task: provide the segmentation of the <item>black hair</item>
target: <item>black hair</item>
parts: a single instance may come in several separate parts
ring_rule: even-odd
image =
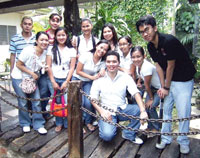
[[[42,31],[39,31],[38,33],[37,31],[36,37],[36,42],[43,33],[45,35],[49,38],[49,36],[46,32]],[[37,46],[37,44],[35,41],[34,45]]]
[[[70,48],[74,47],[71,45],[70,38],[69,38],[67,29],[64,27],[58,27],[60,28],[56,29],[54,36],[55,34],[54,38],[55,37],[54,43],[52,48],[53,56],[53,63],[54,61],[57,65],[58,63],[57,54],[57,52],[60,60],[60,63],[58,64],[62,64],[61,63],[60,53],[58,49],[58,44],[59,44],[56,38],[56,36],[58,32],[63,30],[65,32],[67,36],[66,43],[65,41],[65,46],[66,46]]]
[[[140,32],[139,29],[140,26],[147,25],[151,25],[152,27],[156,26],[156,21],[154,17],[150,15],[148,15],[141,17],[136,23],[136,27],[138,32]]]
[[[87,18],[82,18],[81,21],[81,26],[83,22],[88,21],[92,26],[92,22],[89,18],[85,17]]]
[[[112,55],[116,56],[119,62],[120,62],[120,57],[118,52],[110,50],[111,51],[108,51],[105,55],[105,59],[106,61],[107,57]]]
[[[53,16],[57,16],[61,19],[59,20],[62,21],[62,16],[57,13],[53,13],[49,16],[49,20],[53,19],[55,17]]]
[[[115,46],[117,45],[118,41],[118,39],[116,31],[114,27],[111,23],[108,23],[104,24],[104,25],[101,32],[101,39],[105,39],[103,35],[103,32],[104,28],[108,27],[109,28],[112,30],[113,38],[114,39],[112,39]]]
[[[132,48],[130,54],[132,58],[132,54],[136,51],[142,52],[141,53],[144,58],[145,53],[143,47],[139,46],[136,46]]]
[[[108,48],[107,52],[111,49],[110,45],[108,41],[104,39],[101,40],[96,44],[94,48],[90,50],[91,53],[95,53],[96,49],[96,47],[102,43],[108,44]],[[102,61],[106,60],[105,59],[105,54],[102,58]]]
[[[33,24],[33,19],[31,17],[25,16],[24,16],[21,21],[21,25],[26,19],[32,20],[31,21]]]
[[[123,39],[126,39],[129,44],[132,44],[132,40],[130,36],[123,36],[119,38],[118,41],[118,43],[121,39],[125,38]]]

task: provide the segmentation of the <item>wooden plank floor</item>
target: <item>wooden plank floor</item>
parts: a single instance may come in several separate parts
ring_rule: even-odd
[[[143,145],[137,145],[130,142],[126,140],[122,139],[120,130],[114,140],[108,143],[101,140],[98,135],[98,129],[92,133],[88,132],[84,136],[84,158],[146,158],[200,158],[200,140],[190,138],[191,142],[190,145],[191,151],[188,155],[184,155],[179,153],[179,148],[178,144],[174,141],[163,150],[156,149],[155,146],[157,139],[157,137],[148,138]],[[50,119],[46,124],[46,128],[48,129],[48,133],[45,135],[40,135],[36,132],[32,130],[30,133],[24,134],[19,126],[15,126],[7,128],[7,130],[0,134],[0,143],[17,153],[21,155],[22,158],[63,158],[68,157],[68,136],[66,128],[59,133],[54,132],[55,127],[54,120]]]

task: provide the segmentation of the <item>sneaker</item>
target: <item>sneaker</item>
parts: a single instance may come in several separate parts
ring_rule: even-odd
[[[162,140],[160,144],[156,143],[156,148],[160,149],[164,149],[165,148],[167,144],[164,142]]]
[[[180,145],[180,152],[183,154],[188,154],[190,151],[189,145]]]
[[[43,127],[42,127],[37,130],[39,134],[46,134],[47,132],[47,130]]]
[[[30,126],[24,126],[23,128],[23,132],[26,133],[30,132]]]
[[[135,140],[131,140],[127,138],[122,134],[122,138],[123,138],[132,142],[136,144],[140,144],[138,145],[143,144],[143,140],[137,136],[136,135]]]
[[[98,121],[94,121],[92,124],[93,126],[97,126],[98,125]]]

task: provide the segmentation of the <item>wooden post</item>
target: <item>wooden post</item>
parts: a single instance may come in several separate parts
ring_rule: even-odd
[[[71,82],[70,82],[68,90],[68,133],[69,151],[69,158],[83,158],[83,133],[82,116],[82,110],[80,109],[82,100],[81,93],[80,94],[81,81],[73,81]]]
[[[1,129],[2,117],[1,104],[1,103],[0,101],[0,134],[2,131]],[[1,90],[0,92],[0,97],[1,95]]]

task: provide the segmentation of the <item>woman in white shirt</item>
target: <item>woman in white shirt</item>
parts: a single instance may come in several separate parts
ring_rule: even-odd
[[[95,37],[94,36],[92,33],[93,26],[92,21],[88,18],[83,18],[81,21],[81,29],[82,33],[81,35],[76,37],[77,36],[73,36],[72,40],[72,44],[77,51],[78,56],[79,56],[83,53],[87,52],[94,48],[96,44],[99,40]]]
[[[136,68],[137,75],[141,77],[141,78],[144,82],[145,87],[147,94],[145,101],[146,110],[148,114],[149,118],[156,119],[158,119],[158,115],[156,109],[156,108],[159,104],[160,99],[157,93],[157,91],[160,87],[160,82],[159,77],[156,70],[156,67],[151,63],[146,60],[145,59],[144,49],[140,46],[136,46],[132,48],[131,53],[131,57]],[[154,130],[158,131],[159,129],[159,124],[158,122],[152,123],[154,122],[148,122],[148,129],[150,130]]]
[[[87,93],[89,95],[93,80],[95,80],[104,75],[105,71],[105,67],[104,56],[110,48],[110,46],[107,40],[101,40],[96,44],[95,48],[90,51],[85,53],[79,57],[78,66],[77,64],[76,72],[73,76],[73,80],[81,80],[82,82],[82,87],[83,91]],[[83,117],[86,125],[90,131],[93,131],[95,129],[93,125],[91,124],[93,120],[92,116],[87,113],[83,113]],[[83,95],[82,102],[83,107],[84,107],[93,112],[95,112],[94,108],[89,100],[84,96]]]
[[[20,55],[16,64],[16,65],[22,72],[22,78],[32,78],[36,80],[40,79],[39,78],[39,75],[34,72],[38,72],[42,67],[43,63],[45,63],[46,59],[46,50],[48,46],[49,42],[49,37],[46,32],[38,32],[36,35],[36,41],[35,46],[28,46],[23,49]],[[32,122],[29,113],[21,110],[19,110],[19,120],[20,124],[23,128],[24,133],[25,132],[30,132],[30,126],[33,125],[33,128],[39,132],[41,134],[45,134],[48,132],[47,131],[44,127],[45,120],[44,119],[42,115],[42,114],[33,113],[32,116]],[[26,97],[28,96],[34,99],[40,99],[40,95],[38,86],[34,92],[28,95],[23,92],[19,86],[20,80],[22,79],[14,79],[13,77],[13,86],[18,95],[23,96],[21,97]],[[41,111],[40,101],[31,101],[32,109],[34,111]],[[27,100],[19,99],[18,97],[18,101],[19,107],[27,108],[28,107]],[[13,76],[15,76],[14,73]]]
[[[74,48],[71,45],[66,28],[62,27],[59,27],[55,32],[55,38],[54,45],[48,49],[47,60],[47,64],[49,67],[48,73],[53,87],[54,91],[57,91],[57,94],[66,90],[67,86],[71,79],[74,70],[76,59],[76,52]],[[59,133],[64,125],[64,128],[67,128],[67,117],[56,117],[56,126],[55,131]],[[57,103],[61,103],[61,97],[58,97],[56,100]],[[65,102],[67,101],[66,96],[65,94]]]
[[[131,58],[130,52],[132,47],[132,39],[128,36],[123,36],[119,38],[118,43],[120,51],[119,50],[120,60],[120,65],[119,70],[128,74],[132,76],[135,81],[135,66],[132,61]]]

